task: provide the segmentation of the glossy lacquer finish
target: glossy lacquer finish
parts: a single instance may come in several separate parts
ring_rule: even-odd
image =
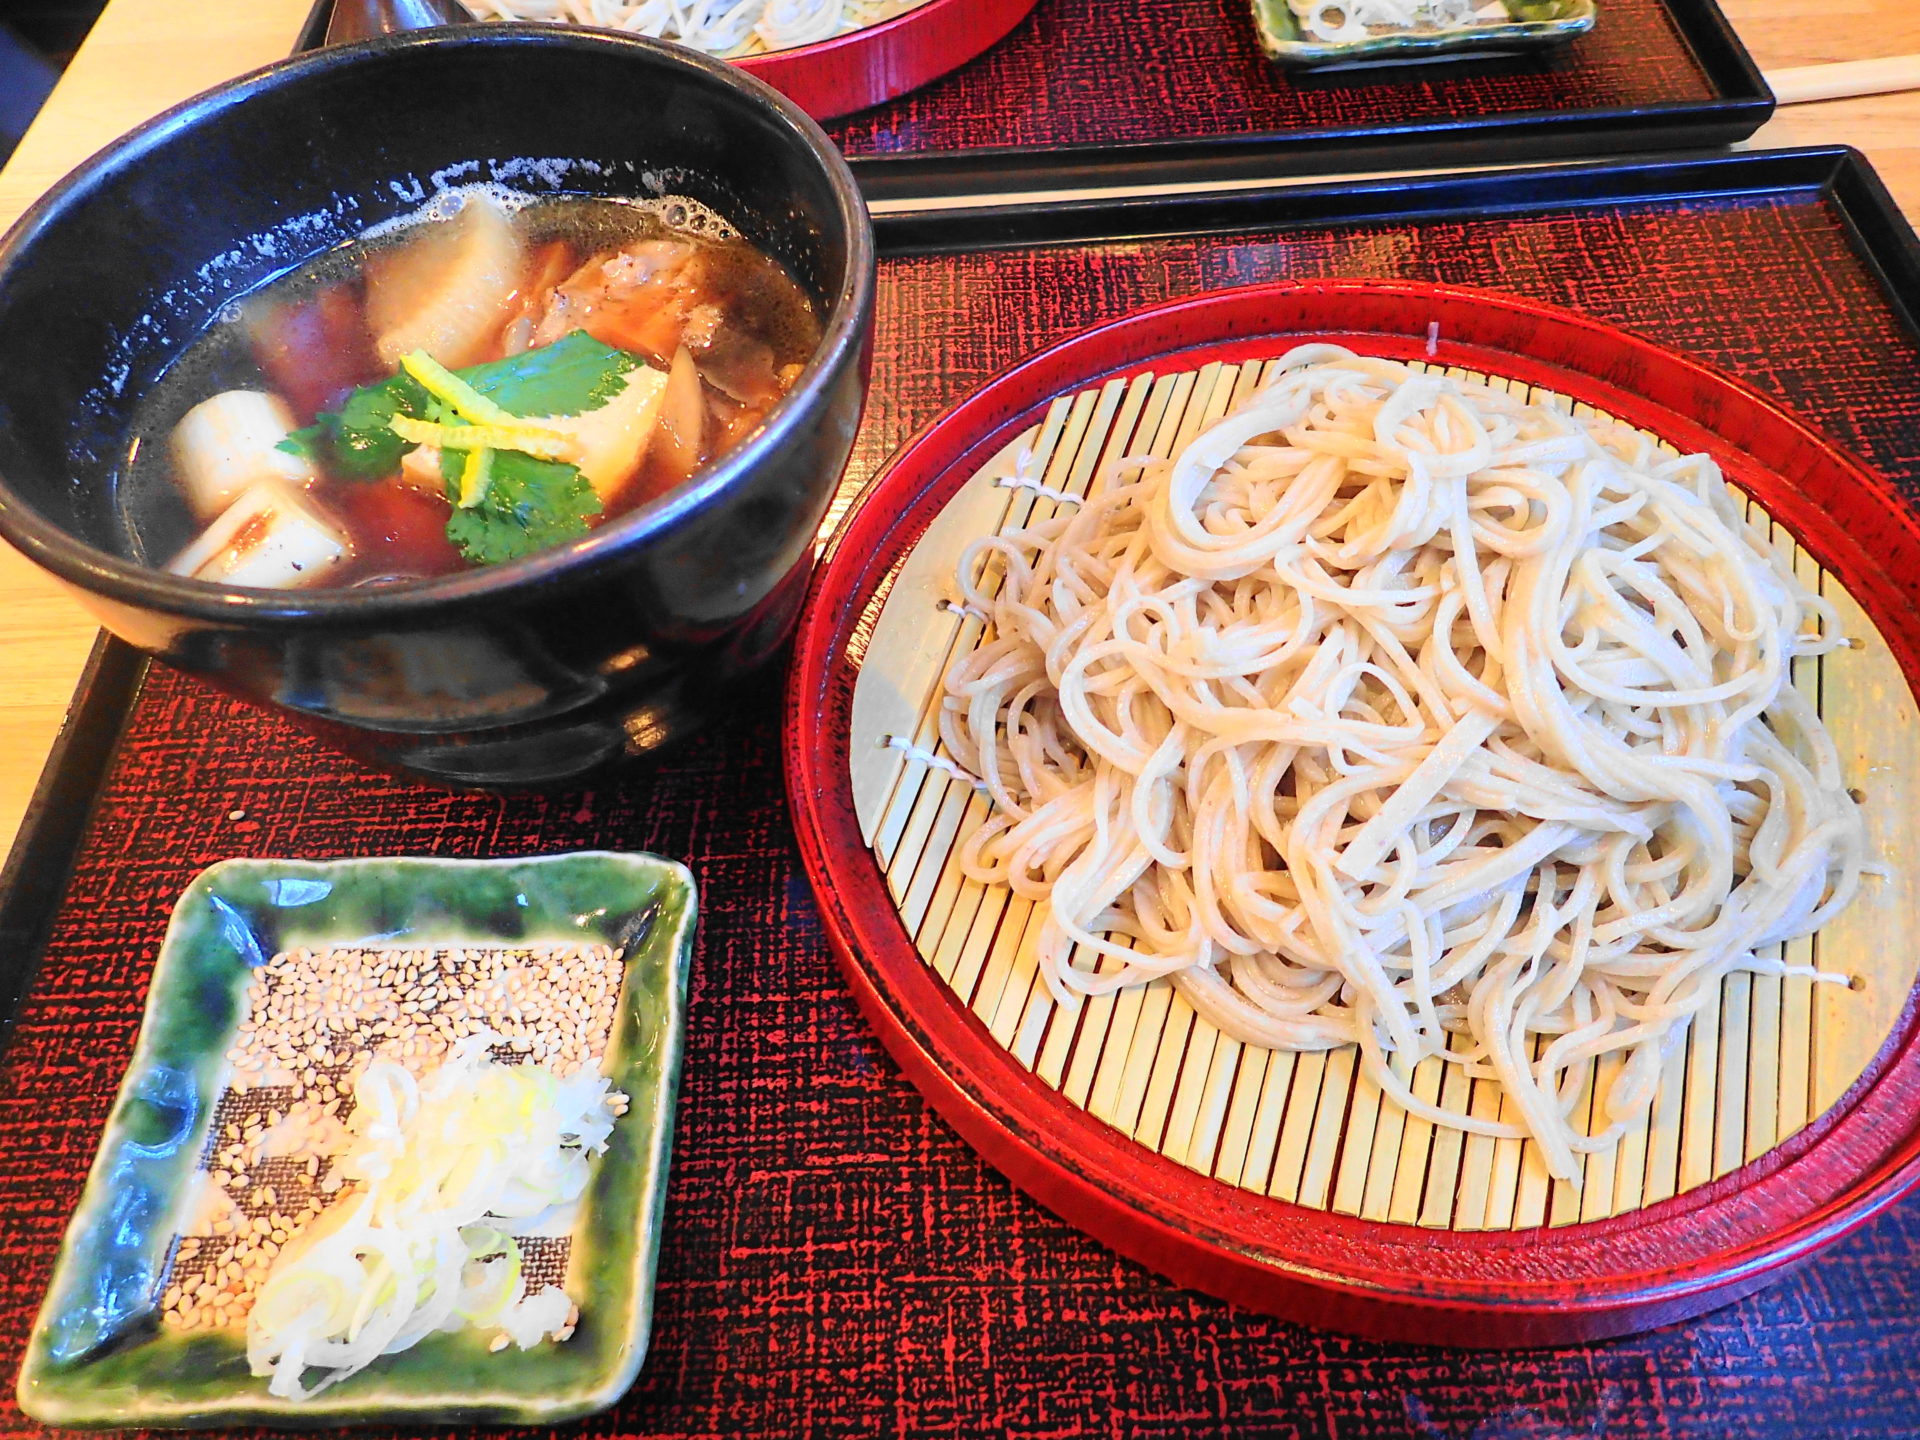
[[[363,859],[320,863],[286,860],[229,860],[199,875],[178,902],[154,971],[141,1032],[37,1322],[17,1385],[21,1408],[50,1424],[130,1427],[258,1423],[329,1425],[446,1420],[540,1423],[570,1418],[610,1405],[630,1385],[646,1354],[661,1236],[696,915],[695,885],[683,866],[649,855],[579,853],[520,860]],[[438,1333],[301,1403],[276,1399],[248,1368],[242,1330],[179,1332],[160,1325],[156,1305],[172,1239],[182,1224],[255,969],[281,949],[335,945],[518,945],[543,942],[616,946],[625,953],[624,978],[603,1071],[631,1103],[595,1164],[572,1236],[571,1272],[583,1322],[569,1342],[493,1352],[475,1329]]]
[[[460,785],[552,784],[655,749],[696,725],[775,652],[798,610],[815,531],[839,477],[862,411],[871,313],[872,253],[865,211],[841,159],[804,113],[734,68],[655,41],[542,27],[500,26],[430,32],[321,51],[249,76],[179,107],[95,158],[32,209],[0,249],[0,533],[66,582],[113,632],[243,698],[289,711],[330,740],[376,763]],[[820,306],[827,337],[803,377],[758,433],[679,490],[576,542],[503,567],[377,590],[280,593],[236,590],[172,578],[122,561],[111,476],[133,400],[224,305],[299,262],[418,205],[439,187],[484,180],[538,193],[685,194],[711,205],[790,268]]]
[[[813,116],[822,120],[848,115],[899,96],[967,63],[999,41],[1033,9],[1038,0],[929,0],[926,4],[888,21],[823,42],[738,60],[734,63],[783,92]]]
[[[1546,50],[1398,64],[1316,73],[1285,69],[1266,55],[1251,0],[1045,0],[1001,42],[972,62],[893,101],[833,122],[829,128],[872,197],[1168,183],[1186,185],[1239,176],[1447,167],[1491,160],[1544,159],[1725,143],[1752,133],[1772,109],[1771,95],[1712,0],[1601,0],[1593,29]]]
[[[1112,322],[1043,352],[996,379],[917,435],[864,495],[819,575],[800,629],[790,691],[789,788],[802,849],[826,925],[859,1002],[896,1059],[939,1111],[995,1166],[1069,1221],[1176,1281],[1255,1308],[1374,1335],[1482,1346],[1539,1345],[1620,1334],[1681,1319],[1746,1293],[1889,1204],[1920,1178],[1920,1068],[1911,1016],[1841,1104],[1784,1145],[1715,1184],[1612,1220],[1534,1231],[1444,1234],[1314,1211],[1238,1190],[1150,1151],[1070,1102],[1023,1067],[958,1003],[912,944],[859,829],[849,781],[848,735],[854,687],[878,605],[913,542],[963,483],[1044,412],[1047,402],[1119,374],[1275,356],[1305,337],[1507,377],[1576,397],[1691,452],[1707,451],[1843,583],[1880,626],[1910,683],[1920,672],[1920,525],[1896,491],[1760,395],[1700,364],[1589,319],[1518,297],[1393,282],[1328,281],[1243,288],[1194,296]]]

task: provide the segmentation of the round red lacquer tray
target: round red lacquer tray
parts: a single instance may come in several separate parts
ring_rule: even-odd
[[[992,1163],[1063,1218],[1176,1282],[1291,1318],[1389,1338],[1490,1347],[1560,1343],[1631,1332],[1691,1316],[1755,1290],[1864,1221],[1920,1180],[1920,1045],[1911,995],[1852,1087],[1797,1134],[1720,1178],[1607,1220],[1501,1231],[1430,1229],[1334,1214],[1239,1189],[1163,1157],[1071,1103],[1013,1058],[916,952],[856,816],[848,770],[854,690],[893,578],[930,523],[986,462],[1039,420],[1051,401],[1117,376],[1276,356],[1298,339],[1327,339],[1390,358],[1421,359],[1519,380],[1577,398],[1690,451],[1705,450],[1842,584],[1879,628],[1908,687],[1920,673],[1920,524],[1891,488],[1761,395],[1695,362],[1573,313],[1507,296],[1416,284],[1333,281],[1221,291],[1140,312],[1054,346],[991,382],[910,440],[863,496],[815,577],[791,671],[787,774],[796,830],[831,940],[862,1009],[900,1065],[937,1109]]]
[[[1037,0],[933,0],[891,19],[824,42],[743,58],[733,62],[786,94],[816,119],[825,120],[847,115],[897,97],[963,65],[1001,40],[1036,7]]]

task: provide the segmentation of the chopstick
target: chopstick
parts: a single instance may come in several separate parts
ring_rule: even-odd
[[[1767,72],[1765,77],[1780,106],[1920,89],[1920,55],[1913,54],[1871,59],[1784,68]]]

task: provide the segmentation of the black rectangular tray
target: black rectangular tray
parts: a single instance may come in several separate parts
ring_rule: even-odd
[[[1396,178],[1166,197],[1092,199],[1062,203],[897,211],[874,218],[881,264],[910,257],[1032,247],[1096,245],[1267,229],[1353,229],[1434,222],[1465,216],[1719,203],[1742,204],[1769,196],[1816,196],[1835,211],[1865,267],[1877,278],[1887,310],[1908,330],[1920,334],[1920,241],[1863,155],[1849,147],[1815,147],[1780,151],[1713,153],[1409,179]],[[84,834],[85,822],[147,671],[145,657],[104,633],[97,642],[0,878],[0,1027],[9,1026]],[[842,505],[883,460],[869,424],[843,490]]]
[[[1724,145],[1749,137],[1773,112],[1773,95],[1714,0],[1603,0],[1595,32],[1556,49],[1508,57],[1430,62],[1334,73],[1288,74],[1264,60],[1254,36],[1248,0],[1041,0],[1034,14],[989,53],[911,94],[827,125],[872,200],[1171,183],[1192,186],[1244,178],[1440,168]],[[320,43],[334,0],[319,0],[301,38],[301,49]]]
[[[599,790],[501,798],[444,793],[369,772],[290,728],[110,642],[98,651],[0,885],[0,1012],[14,1018],[0,1055],[0,1305],[0,1372],[17,1352],[137,1024],[144,982],[172,901],[198,868],[226,855],[519,854],[590,848],[649,848],[689,862],[703,886],[703,915],[652,1355],[629,1399],[576,1435],[1142,1433],[1600,1435],[1626,1440],[1802,1434],[1811,1414],[1823,1436],[1909,1434],[1920,1369],[1920,1204],[1904,1203],[1778,1285],[1691,1324],[1601,1346],[1493,1356],[1360,1341],[1298,1327],[1180,1291],[1099,1247],[1008,1188],[925,1109],[862,1023],[830,954],[792,843],[780,790],[782,707],[777,683],[684,749]],[[1381,275],[1501,288],[1575,308],[1701,358],[1775,396],[1920,499],[1920,245],[1867,164],[1850,149],[1670,157],[1418,179],[882,216],[875,388],[844,488],[857,492],[907,436],[997,371],[1068,332],[1175,294],[1286,277]],[[39,1434],[0,1399],[0,1440]]]

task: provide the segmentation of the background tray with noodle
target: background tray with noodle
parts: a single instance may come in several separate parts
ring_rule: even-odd
[[[688,861],[705,896],[649,1362],[627,1400],[577,1430],[584,1437],[734,1433],[1173,1433],[1220,1427],[1374,1440],[1413,1434],[1603,1434],[1633,1440],[1797,1434],[1816,1403],[1827,1434],[1877,1435],[1909,1430],[1920,1371],[1920,1207],[1901,1203],[1788,1278],[1707,1318],[1613,1343],[1497,1356],[1351,1338],[1219,1303],[1120,1257],[1008,1186],[918,1097],[864,1023],[830,951],[779,792],[785,708],[772,682],[733,721],[616,788],[508,798],[444,794],[381,776],[117,646],[102,652],[8,872],[0,914],[0,1011],[13,1016],[0,1062],[0,1334],[0,1370],[11,1371],[128,1055],[169,900],[204,863],[231,855],[528,854],[607,846],[648,849]],[[904,440],[1003,367],[1070,333],[1174,294],[1298,276],[1382,276],[1492,286],[1564,305],[1697,356],[1780,399],[1919,500],[1920,268],[1911,234],[1856,156],[1826,150],[1640,162],[1154,201],[883,217],[874,392],[844,492],[849,500]],[[41,1435],[3,1398],[0,1437]],[[1465,1338],[1437,1323],[1422,1339]]]
[[[829,126],[871,198],[1159,183],[1198,184],[1227,178],[1441,167],[1731,143],[1752,134],[1772,111],[1773,97],[1713,0],[1604,0],[1594,29],[1555,50],[1292,74],[1264,57],[1246,0],[1043,0],[1030,18],[977,60],[912,94]]]
[[[1030,12],[1037,0],[927,0],[900,15],[815,43],[741,57],[735,64],[786,94],[819,120],[826,120],[879,105],[945,75],[998,42]],[[310,49],[323,42],[334,0],[316,0],[296,49]]]
[[[747,67],[831,121],[826,125],[872,199],[1159,183],[1193,185],[1231,178],[1443,167],[1728,144],[1750,136],[1773,112],[1773,95],[1713,0],[1606,0],[1593,31],[1551,51],[1291,75],[1264,57],[1246,0],[1001,0],[937,0],[867,31],[747,62]],[[319,43],[333,0],[319,0],[300,48]],[[891,98],[868,109],[850,103],[883,92]]]

